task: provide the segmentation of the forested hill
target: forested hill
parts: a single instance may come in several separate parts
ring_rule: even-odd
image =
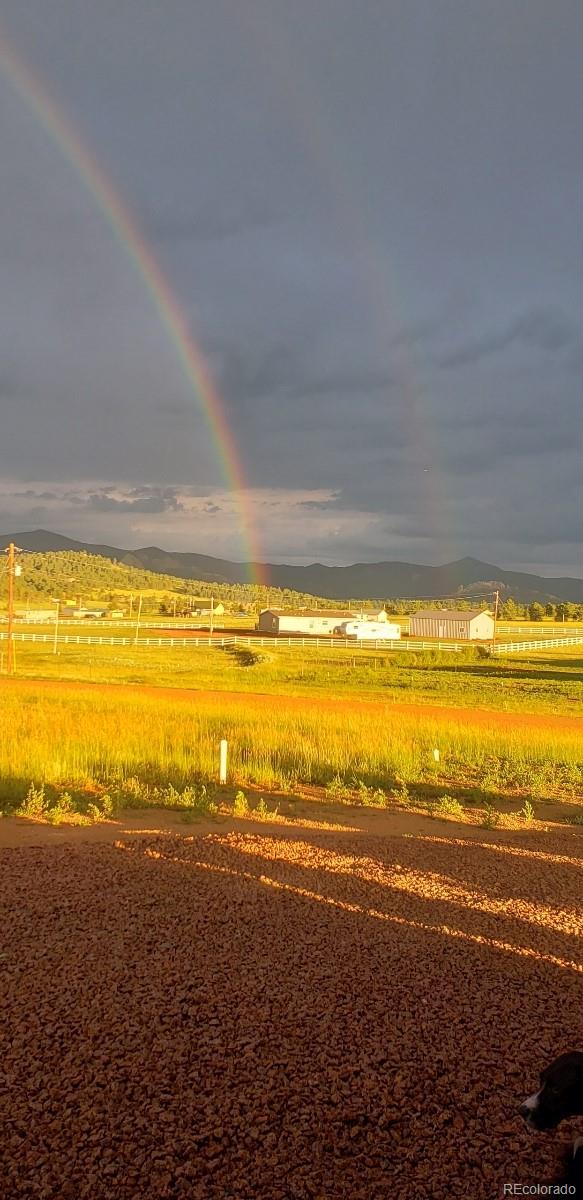
[[[232,611],[249,609],[254,611],[267,606],[292,607],[313,606],[315,597],[285,589],[267,588],[249,584],[219,583],[180,578],[147,570],[82,550],[63,550],[51,552],[23,552],[18,556],[22,571],[17,580],[16,593],[17,605],[45,603],[53,598],[68,600],[80,596],[84,605],[94,601],[115,607],[127,605],[131,595],[143,594],[145,607],[158,609],[161,603],[170,602],[175,598],[209,599],[211,595]],[[322,600],[320,606],[330,606],[334,602]]]

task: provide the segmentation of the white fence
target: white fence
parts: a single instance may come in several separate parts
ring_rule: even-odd
[[[166,636],[141,638],[90,634],[57,634],[58,645],[87,645],[185,648],[201,646],[213,647],[240,646],[251,648],[267,646],[274,647],[278,646],[341,649],[354,651],[358,649],[413,651],[433,651],[458,653],[481,644],[491,653],[499,655],[554,648],[560,646],[574,646],[583,644],[583,633],[577,636],[542,638],[512,642],[497,642],[492,648],[489,643],[434,641],[408,638],[392,640],[367,640],[365,645],[355,640],[336,637],[266,637],[233,635],[228,637],[216,636],[194,636],[184,637]],[[13,631],[13,641],[55,645],[54,632],[42,633]],[[4,629],[0,634],[0,641],[6,641],[9,635]]]
[[[252,648],[260,646],[317,647],[348,649],[361,649],[363,645],[354,639],[307,637],[276,637],[238,636],[223,637],[213,636],[140,638],[84,634],[58,634],[57,644],[84,645],[179,647],[213,646],[218,647],[241,645]],[[411,639],[381,640],[366,641],[366,649],[380,650],[384,649],[409,651],[432,650],[459,652],[468,648],[468,643],[440,642]],[[13,632],[13,641],[54,644],[54,633]],[[7,640],[8,634],[3,630],[0,634],[0,641]]]
[[[471,643],[466,642],[426,641],[415,639],[367,639],[365,643],[354,638],[327,637],[281,637],[258,636],[246,637],[237,634],[231,640],[239,645],[254,646],[319,646],[359,649],[363,648],[379,650],[383,649],[394,650],[434,650],[458,652],[468,648]]]
[[[536,639],[518,642],[499,642],[492,649],[492,653],[499,655],[544,649],[552,649],[558,646],[573,646],[583,644],[583,636],[568,636],[566,637],[555,637],[544,639]]]
[[[59,627],[63,626],[78,628],[99,628],[108,627],[136,629],[137,617],[132,619],[124,618],[115,619],[107,618],[59,618]],[[170,629],[183,630],[209,628],[209,620],[203,621],[195,621],[189,618],[179,618],[168,621],[150,621],[140,620],[139,629]],[[41,625],[54,627],[55,623],[54,617],[34,620],[16,616],[14,625],[21,626]],[[224,625],[224,617],[218,617],[214,623],[215,627]],[[5,621],[6,617],[0,618]]]
[[[176,647],[187,647],[201,645],[213,646],[222,645],[231,645],[235,643],[236,638],[186,637],[174,637],[144,638],[122,637],[91,635],[58,635],[57,644],[86,645],[98,645]],[[13,641],[44,643],[54,644],[55,639],[53,633],[29,633],[13,632]],[[7,640],[8,632],[0,632],[0,641]]]
[[[514,641],[514,635],[521,635],[550,638],[583,635],[583,626],[558,623],[554,625],[549,625],[542,623],[519,625],[510,625],[500,621],[497,628],[500,635],[506,637],[511,637]]]

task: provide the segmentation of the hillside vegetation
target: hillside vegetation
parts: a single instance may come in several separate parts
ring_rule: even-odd
[[[308,593],[247,583],[232,583],[182,578],[153,571],[81,550],[42,551],[21,553],[22,573],[17,582],[16,606],[49,604],[52,598],[73,599],[80,594],[83,603],[97,602],[113,606],[127,607],[131,598],[142,594],[144,611],[159,611],[162,604],[170,608],[175,598],[187,608],[190,601],[214,599],[223,602],[227,610],[233,612],[241,610],[257,614],[264,606],[298,610],[303,607],[337,608],[340,602]],[[521,604],[508,597],[500,604],[499,616],[506,620],[583,620],[583,604],[567,603]],[[432,603],[426,600],[405,600],[386,597],[385,608],[392,615],[408,615]],[[438,607],[467,609],[484,607],[486,602],[457,597],[433,602]],[[6,602],[6,578],[0,603]],[[373,601],[361,601],[366,605]]]
[[[82,551],[24,552],[20,557],[22,572],[17,582],[16,598],[18,607],[24,603],[35,605],[49,603],[52,597],[71,598],[81,595],[83,603],[95,601],[112,605],[127,606],[131,595],[143,594],[146,610],[177,597],[187,603],[189,599],[213,598],[232,610],[242,609],[256,611],[266,606],[295,607],[314,605],[316,598],[307,594],[249,584],[218,583],[180,578],[130,566],[108,558]],[[317,600],[320,606],[335,606],[330,600]],[[6,579],[4,579],[2,600],[6,600]]]

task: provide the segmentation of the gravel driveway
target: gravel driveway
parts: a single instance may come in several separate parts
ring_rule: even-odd
[[[271,1200],[426,1200],[499,1197],[503,1182],[531,1183],[552,1180],[575,1122],[552,1135],[530,1135],[516,1114],[518,1100],[535,1089],[539,1068],[563,1050],[583,1046],[583,832],[488,834],[473,839],[444,837],[436,834],[387,838],[306,831],[295,839],[269,832],[126,838],[114,844],[70,844],[1,849],[0,1113],[4,1126],[0,1163],[3,1195],[53,1200],[161,1200],[167,1198]]]

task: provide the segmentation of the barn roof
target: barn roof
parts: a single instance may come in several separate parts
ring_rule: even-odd
[[[413,613],[411,617],[432,618],[440,618],[441,620],[462,621],[468,621],[484,614],[492,615],[489,609],[485,608],[476,610],[460,610],[446,609],[426,608]]]
[[[263,609],[261,613],[269,612],[276,616],[292,617],[311,618],[315,617],[322,618],[342,617],[349,618],[353,617],[354,613],[349,610],[319,609],[305,609],[294,611],[278,608]]]
[[[280,611],[279,615],[292,617],[313,618],[331,618],[342,617],[351,618],[354,614],[349,610],[338,610],[318,609],[310,610],[306,609],[295,613],[289,613],[284,611]]]

